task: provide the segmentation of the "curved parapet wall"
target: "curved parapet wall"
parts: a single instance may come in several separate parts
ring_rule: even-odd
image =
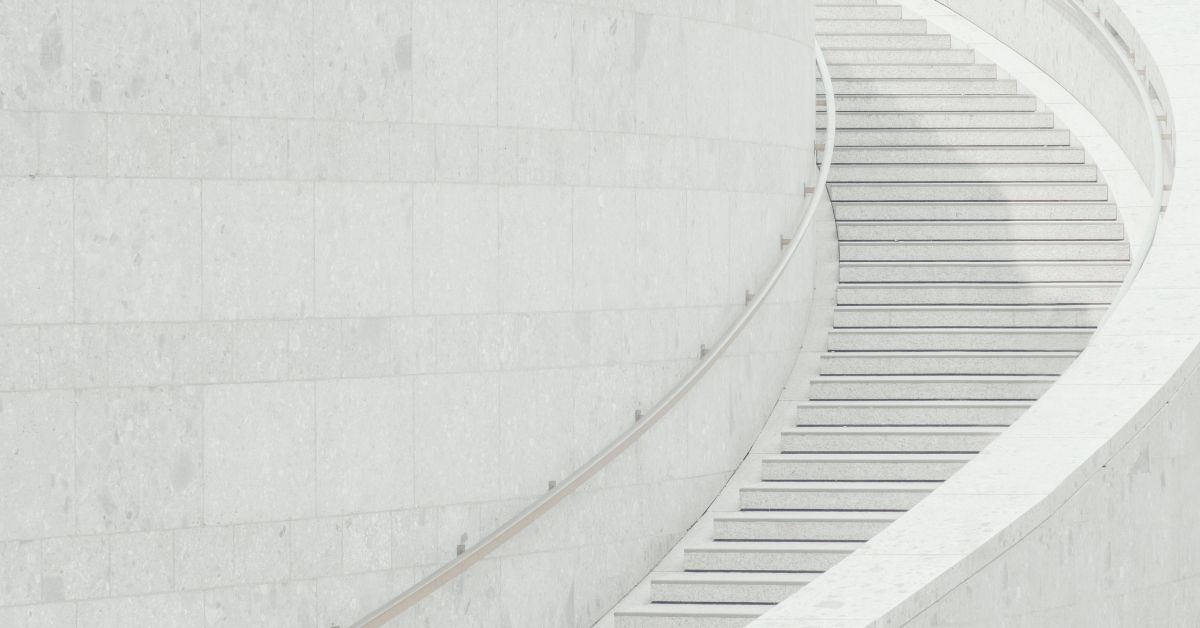
[[[0,626],[345,626],[456,555],[607,444],[695,364],[702,345],[716,340],[780,257],[779,237],[798,221],[814,146],[812,17],[808,2],[642,3],[639,11],[539,0],[137,0],[119,3],[15,0],[0,3],[0,605]],[[726,482],[777,397],[803,336],[812,265],[807,251],[754,324],[694,396],[551,519],[456,583],[417,617],[432,626],[588,626],[656,562]]]
[[[1067,90],[1095,116],[1136,167],[1148,187],[1154,186],[1156,159],[1154,138],[1147,131],[1147,117],[1139,87],[1126,67],[1130,60],[1137,69],[1153,100],[1154,116],[1161,116],[1169,140],[1171,115],[1167,91],[1160,71],[1141,36],[1130,24],[1115,0],[1040,0],[1033,2],[978,2],[971,0],[936,0],[969,20],[1038,66]],[[1168,143],[1167,156],[1174,155]]]
[[[1158,111],[1168,142],[1164,179],[1176,183],[1149,257],[1124,297],[1071,368],[1022,418],[928,498],[853,555],[752,624],[752,628],[858,628],[862,627],[961,628],[1006,625],[1038,627],[1190,625],[1200,611],[1196,603],[1200,572],[1195,531],[1200,515],[1195,499],[1200,458],[1200,432],[1195,423],[1200,387],[1200,269],[1195,242],[1200,242],[1200,186],[1190,172],[1198,163],[1197,137],[1173,133],[1174,121],[1200,117],[1200,105],[1187,99],[1166,102],[1167,93],[1188,94],[1196,18],[1190,4],[1115,2],[1100,6],[1100,23],[1113,29],[1133,52],[1163,110]],[[1052,20],[1065,2],[984,3],[950,1],[981,28],[1024,53],[1065,87],[1101,80],[1113,70],[1096,61],[1115,57],[1103,50],[1076,47],[1107,40],[1069,29],[1096,27],[1089,19]],[[1134,94],[1114,93],[1137,83],[1121,80],[1075,92],[1124,148],[1145,179],[1154,155],[1143,151],[1156,131],[1141,106],[1123,113],[1130,121],[1123,131],[1119,114],[1088,98],[1135,104]]]

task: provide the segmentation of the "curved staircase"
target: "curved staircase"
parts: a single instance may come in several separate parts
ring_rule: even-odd
[[[806,400],[795,409],[794,424],[779,435],[779,453],[747,460],[755,480],[739,485],[737,510],[710,509],[704,540],[685,539],[680,562],[657,571],[614,610],[616,628],[739,628],[816,577],[892,522],[946,479],[1028,408],[1083,349],[1129,268],[1129,247],[1106,185],[1070,134],[1034,97],[943,34],[930,34],[924,20],[903,18],[902,8],[865,0],[818,0],[817,33],[830,67],[839,108],[837,142],[828,190],[836,221],[840,261],[832,327]]]

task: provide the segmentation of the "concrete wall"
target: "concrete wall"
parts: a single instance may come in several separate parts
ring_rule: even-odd
[[[0,626],[343,626],[470,544],[598,450],[693,364],[701,343],[714,341],[779,256],[779,235],[795,224],[812,159],[813,85],[810,3],[791,0],[687,3],[490,0],[7,0],[0,4],[0,613]],[[809,285],[801,272],[699,394],[554,520],[454,586],[454,599],[421,610],[431,625],[586,625],[640,577],[711,499],[757,431],[799,346]]]
[[[905,624],[908,628],[1060,627],[1121,628],[1139,626],[1182,628],[1193,626],[1200,615],[1200,554],[1197,550],[1197,525],[1200,515],[1200,421],[1200,373],[1195,369],[1199,356],[1193,355],[1178,378],[1138,420],[1140,428],[1127,443],[1123,441],[1079,489],[1017,542]]]

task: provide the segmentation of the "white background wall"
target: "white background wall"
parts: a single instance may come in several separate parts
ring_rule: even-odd
[[[454,555],[595,452],[692,365],[701,343],[713,341],[779,256],[778,238],[798,218],[813,142],[811,8],[794,0],[688,2],[491,0],[6,0],[0,4],[0,507],[0,626],[342,626]],[[802,335],[807,285],[801,272],[699,395],[545,527],[453,587],[452,598],[422,610],[434,625],[584,626],[619,598],[698,515],[748,446],[785,377]]]

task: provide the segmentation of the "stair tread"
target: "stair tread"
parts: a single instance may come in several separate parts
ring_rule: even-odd
[[[996,313],[1011,314],[1041,312],[1103,312],[1109,306],[1101,304],[991,305],[981,304],[947,305],[899,304],[895,305],[837,305],[833,312],[852,313],[930,313],[965,311],[979,313]],[[1049,327],[1043,326],[1018,327],[1012,326],[966,326],[948,327],[944,325],[915,326],[867,326],[847,327],[835,325],[834,330],[906,329],[941,330],[960,329],[966,331],[972,330],[1001,329],[1026,330],[1040,329],[1051,330],[1093,330],[1094,326]]]
[[[1017,400],[877,400],[835,401],[809,400],[797,402],[798,407],[868,408],[873,407],[917,408],[967,408],[986,407],[1025,408],[1031,406],[1029,402]]]
[[[1098,266],[1129,265],[1123,260],[963,260],[942,260],[914,261],[910,260],[886,261],[854,260],[839,263],[841,267],[863,268],[930,267],[954,267],[1005,268],[1035,266],[1091,267]]]
[[[810,541],[712,541],[691,545],[684,549],[684,553],[693,552],[707,552],[718,553],[731,552],[754,553],[798,553],[821,552],[841,552],[850,553],[862,546],[863,542],[832,542]]]
[[[739,604],[704,604],[672,603],[670,604],[634,604],[622,606],[613,612],[618,616],[652,616],[675,617],[715,618],[747,618],[752,619],[760,616],[770,607],[765,605]]]
[[[909,492],[913,494],[920,492],[932,492],[941,482],[905,482],[901,480],[870,482],[863,480],[842,480],[842,482],[822,482],[822,480],[808,480],[808,482],[788,482],[788,480],[772,480],[772,482],[760,482],[743,486],[740,492],[770,492],[770,494],[791,494],[804,495],[819,492],[823,494],[880,494],[880,492]],[[804,512],[804,510],[757,510],[746,509],[738,511],[743,513],[760,512]]]
[[[854,334],[858,335],[871,334],[889,335],[898,334],[958,334],[971,335],[984,333],[991,334],[1018,335],[1043,334],[1068,334],[1091,335],[1094,331],[1089,328],[1071,328],[1037,327],[1022,328],[992,327],[965,328],[957,327],[890,327],[884,328],[866,327],[868,328],[834,329],[828,333],[835,334]]]
[[[1034,382],[1039,381],[1052,382],[1058,379],[1054,376],[1034,375],[887,375],[848,375],[824,374],[812,379],[812,381],[831,381],[842,383],[858,381],[865,382],[880,382],[891,383],[910,382],[914,383],[951,382],[957,383],[966,382]]]
[[[898,518],[902,513],[890,511],[738,511],[713,515],[715,520],[728,521],[818,522],[831,521],[860,521],[869,522],[892,521]]]
[[[718,571],[710,572],[681,571],[677,572],[652,572],[650,576],[651,582],[689,584],[694,583],[717,584],[792,584],[801,585],[806,584],[816,578],[820,574],[808,572],[762,572]]]
[[[783,429],[784,434],[880,434],[884,435],[897,434],[907,435],[913,434],[999,434],[1004,429],[992,426],[846,426],[814,426],[810,427],[795,427]]]
[[[928,453],[924,452],[912,453],[843,452],[839,453],[814,452],[810,453],[789,453],[771,454],[763,457],[763,462],[800,462],[804,461],[821,462],[911,462],[918,461],[941,462],[966,462],[973,458],[973,454],[947,453]]]
[[[1080,354],[1076,351],[1005,351],[975,350],[949,350],[943,351],[931,350],[920,352],[920,356],[916,356],[910,351],[831,351],[821,355],[822,359],[835,360],[844,359],[857,360],[867,358],[908,358],[919,357],[928,359],[987,358],[1019,358],[1023,359],[1043,357],[1074,358]]]
[[[1096,282],[1028,281],[1026,282],[1007,282],[1001,283],[979,282],[950,282],[942,283],[920,282],[900,282],[890,283],[874,282],[857,283],[847,286],[856,289],[868,289],[872,288],[889,289],[949,289],[967,287],[974,287],[999,290],[1004,289],[1042,288],[1056,286],[1077,288],[1084,287],[1104,287],[1119,286],[1121,281]]]

